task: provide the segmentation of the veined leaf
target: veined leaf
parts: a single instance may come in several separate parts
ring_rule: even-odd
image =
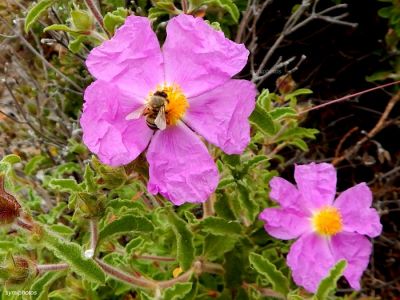
[[[301,88],[303,89],[298,89],[289,94],[285,95],[285,100],[292,99],[290,98],[296,97],[300,95],[305,95],[314,93],[313,92],[313,91],[309,89]]]
[[[62,192],[73,192],[80,191],[81,189],[77,182],[76,183],[75,179],[54,179],[54,178],[49,181],[49,186],[51,189],[56,190]]]
[[[178,283],[173,286],[169,288],[165,289],[163,297],[164,300],[177,300],[186,299],[185,296],[190,292],[192,288],[192,283],[190,282],[186,282],[188,283]]]
[[[85,258],[83,249],[77,244],[66,240],[57,235],[49,230],[46,230],[43,234],[43,244],[53,252],[55,256],[64,262],[68,263],[73,271],[80,275],[85,279],[91,281],[95,283],[105,283],[105,276],[103,272],[97,264],[93,260]]]
[[[201,2],[201,5],[214,5],[218,7],[220,7],[229,13],[236,24],[239,20],[240,14],[239,10],[235,4],[232,0],[206,0]]]
[[[26,31],[27,33],[35,21],[36,22],[39,17],[52,5],[54,1],[52,0],[43,0],[41,1],[40,1],[31,8],[30,9],[25,19],[25,27],[24,25],[25,33]]]
[[[268,259],[258,254],[254,253],[250,253],[250,258],[249,256],[250,263],[258,273],[266,277],[273,287],[274,291],[278,292],[284,295],[287,295],[289,291],[289,283],[288,279],[284,276],[282,272],[277,269],[275,265],[271,263]]]
[[[98,243],[99,243],[106,238],[118,234],[122,234],[132,232],[141,232],[148,233],[154,231],[154,226],[149,220],[144,217],[131,215],[125,215],[119,219],[107,225],[100,231],[99,235],[99,239]]]
[[[237,242],[239,237],[237,236],[219,236],[211,234],[208,234],[204,240],[203,255],[206,257],[211,261],[220,258],[227,252],[231,251],[235,246],[236,242]]]
[[[273,135],[276,133],[276,129],[271,116],[267,111],[258,104],[256,104],[256,106],[249,119],[251,123],[252,123],[262,132],[267,135]]]
[[[53,283],[55,281],[62,276],[66,275],[65,274],[64,272],[47,272],[37,279],[32,285],[30,289],[31,290],[37,292],[31,295],[31,300],[44,300],[48,299],[48,292],[50,287]]]
[[[231,235],[240,235],[242,229],[240,225],[237,221],[226,220],[222,218],[218,217],[207,217],[206,219],[202,220],[199,224],[202,230],[202,231],[216,235],[220,235],[224,236]]]
[[[330,270],[330,274],[324,279],[320,283],[316,293],[313,298],[315,300],[323,300],[328,299],[329,294],[333,291],[336,287],[337,282],[342,275],[347,265],[347,263],[345,260],[341,260]]]
[[[195,250],[193,240],[193,236],[192,232],[188,229],[187,224],[174,213],[171,210],[168,214],[168,218],[172,226],[172,230],[173,230],[176,237],[177,247],[177,259],[182,269],[185,270],[189,269],[191,266],[195,256]]]

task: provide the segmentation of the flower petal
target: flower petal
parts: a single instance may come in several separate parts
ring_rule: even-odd
[[[270,181],[270,187],[271,189],[270,194],[270,198],[280,204],[282,207],[295,209],[307,212],[307,210],[302,207],[303,205],[302,195],[300,193],[294,185],[286,180],[280,177],[273,177]]]
[[[161,131],[157,131],[154,136],[147,152],[147,159],[149,163],[149,169],[150,177],[148,185],[148,190],[153,194],[160,193],[176,205],[180,205],[186,202],[190,202],[194,203],[206,201],[210,194],[215,191],[218,183],[218,172],[215,164],[208,152],[205,146],[194,133],[184,123],[180,123]]]
[[[355,232],[373,237],[380,235],[382,227],[379,216],[376,210],[370,207],[372,203],[372,194],[366,183],[361,183],[343,192],[335,201],[334,206],[338,208],[341,214],[344,225],[344,230],[348,232]]]
[[[274,208],[265,208],[258,218],[266,222],[264,226],[265,230],[272,236],[276,238],[281,239],[287,240],[296,238],[302,234],[311,231],[311,226],[307,216],[300,212],[292,209]]]
[[[104,163],[113,166],[117,166],[129,163],[137,157],[147,146],[153,133],[147,126],[144,118],[132,121],[125,120],[126,115],[139,106],[133,98],[129,99],[123,95],[116,86],[106,82],[97,80],[88,87],[85,91],[84,97],[85,101],[82,115],[80,121],[83,131],[83,140],[87,147],[93,152],[98,155],[100,160]]]
[[[158,40],[152,29],[148,18],[135,16],[128,16],[124,25],[119,28],[111,39],[102,43],[102,44],[91,51],[86,61],[86,64],[91,74],[98,79],[115,83],[124,91],[128,94],[135,94],[144,100],[148,95],[150,91],[155,89],[158,84],[162,84],[164,80],[163,67],[163,59]]]
[[[360,280],[363,272],[367,268],[372,250],[372,245],[370,241],[365,237],[359,234],[353,233],[340,233],[340,234],[333,236],[331,240],[332,251],[336,261],[343,259],[347,260],[347,266],[344,272],[345,277],[353,289],[360,290]]]
[[[199,96],[195,97],[189,99],[190,106],[185,116],[185,121],[191,128],[211,142],[219,147],[225,152],[229,154],[241,154],[250,141],[250,127],[248,119],[255,106],[256,89],[254,84],[249,81],[243,80],[230,80],[220,86]]]
[[[334,258],[329,248],[328,240],[326,238],[310,233],[301,236],[291,247],[287,257],[287,264],[291,269],[293,278],[296,284],[302,286],[310,292],[315,292],[321,281],[323,279],[328,275],[330,270],[335,264]]]
[[[332,164],[325,163],[315,164],[314,162],[306,165],[296,165],[295,168],[294,176],[299,190],[307,204],[306,204],[309,209],[317,209],[326,205],[331,205],[334,199],[336,190],[336,171]]]
[[[167,37],[163,46],[163,50],[165,67],[165,78],[167,83],[176,83],[180,85],[187,97],[194,97],[214,88],[222,84],[240,71],[246,64],[249,52],[243,44],[237,44],[224,37],[223,32],[215,30],[202,19],[188,15],[182,14],[168,21],[167,30]]]

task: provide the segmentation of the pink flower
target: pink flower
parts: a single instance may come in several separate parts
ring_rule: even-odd
[[[119,28],[112,39],[93,49],[87,59],[86,64],[90,72],[97,80],[86,89],[84,97],[85,102],[80,122],[83,129],[83,140],[90,150],[98,155],[103,163],[113,166],[128,164],[147,148],[147,159],[149,163],[149,175],[148,190],[154,194],[160,193],[177,205],[187,202],[204,202],[216,188],[218,181],[218,171],[212,158],[196,133],[229,154],[240,154],[250,141],[250,129],[248,118],[254,108],[256,91],[255,85],[246,80],[230,79],[245,66],[249,52],[242,44],[237,44],[225,38],[222,32],[216,31],[201,19],[186,15],[179,15],[168,22],[166,40],[161,49],[158,41],[147,18],[134,16],[129,16],[123,26]],[[155,96],[161,97],[166,101],[155,110],[150,101]]]
[[[334,201],[336,188],[336,171],[331,164],[324,163],[318,164],[312,163],[307,165],[296,165],[294,174],[297,187],[280,177],[273,178],[270,183],[271,188],[270,197],[280,204],[280,208],[266,208],[260,215],[260,219],[265,221],[265,230],[274,237],[286,240],[298,238],[291,247],[287,257],[287,262],[292,271],[294,281],[311,292],[315,292],[321,280],[328,275],[330,269],[341,259],[345,259],[347,263],[344,275],[353,289],[360,289],[360,279],[368,264],[373,244],[364,236],[375,237],[381,233],[382,228],[377,210],[370,208],[372,201],[372,194],[366,183],[361,183],[345,191]]]

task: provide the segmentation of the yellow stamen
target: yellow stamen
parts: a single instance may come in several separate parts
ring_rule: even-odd
[[[183,272],[182,268],[178,267],[177,269],[176,267],[173,271],[173,277],[176,278]]]
[[[168,102],[166,106],[166,120],[168,125],[175,125],[184,115],[186,111],[189,106],[189,104],[186,97],[183,93],[182,89],[178,85],[175,84],[171,85],[166,85],[160,88],[168,95]]]
[[[311,221],[314,229],[319,234],[327,236],[331,236],[336,234],[342,231],[343,227],[342,218],[340,212],[334,207],[330,206],[326,206],[313,214]]]

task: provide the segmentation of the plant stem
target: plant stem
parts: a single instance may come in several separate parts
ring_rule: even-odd
[[[32,231],[33,227],[33,225],[29,223],[28,223],[23,220],[19,218],[16,220],[16,224],[20,227],[25,229],[29,231]]]
[[[41,264],[36,266],[37,271],[40,273],[48,272],[51,271],[55,271],[64,270],[69,268],[69,265],[66,263],[62,263],[58,264]]]
[[[159,261],[168,262],[172,262],[176,261],[176,259],[172,257],[159,256],[147,255],[134,255],[133,258],[140,259],[148,260]]]
[[[94,17],[100,26],[107,35],[109,37],[110,37],[108,31],[105,29],[102,15],[101,15],[100,11],[96,5],[93,0],[84,0],[85,3],[92,13]]]
[[[213,216],[215,213],[214,204],[216,199],[216,195],[214,194],[212,194],[209,199],[205,202],[203,204],[203,218],[205,218],[209,216]]]

